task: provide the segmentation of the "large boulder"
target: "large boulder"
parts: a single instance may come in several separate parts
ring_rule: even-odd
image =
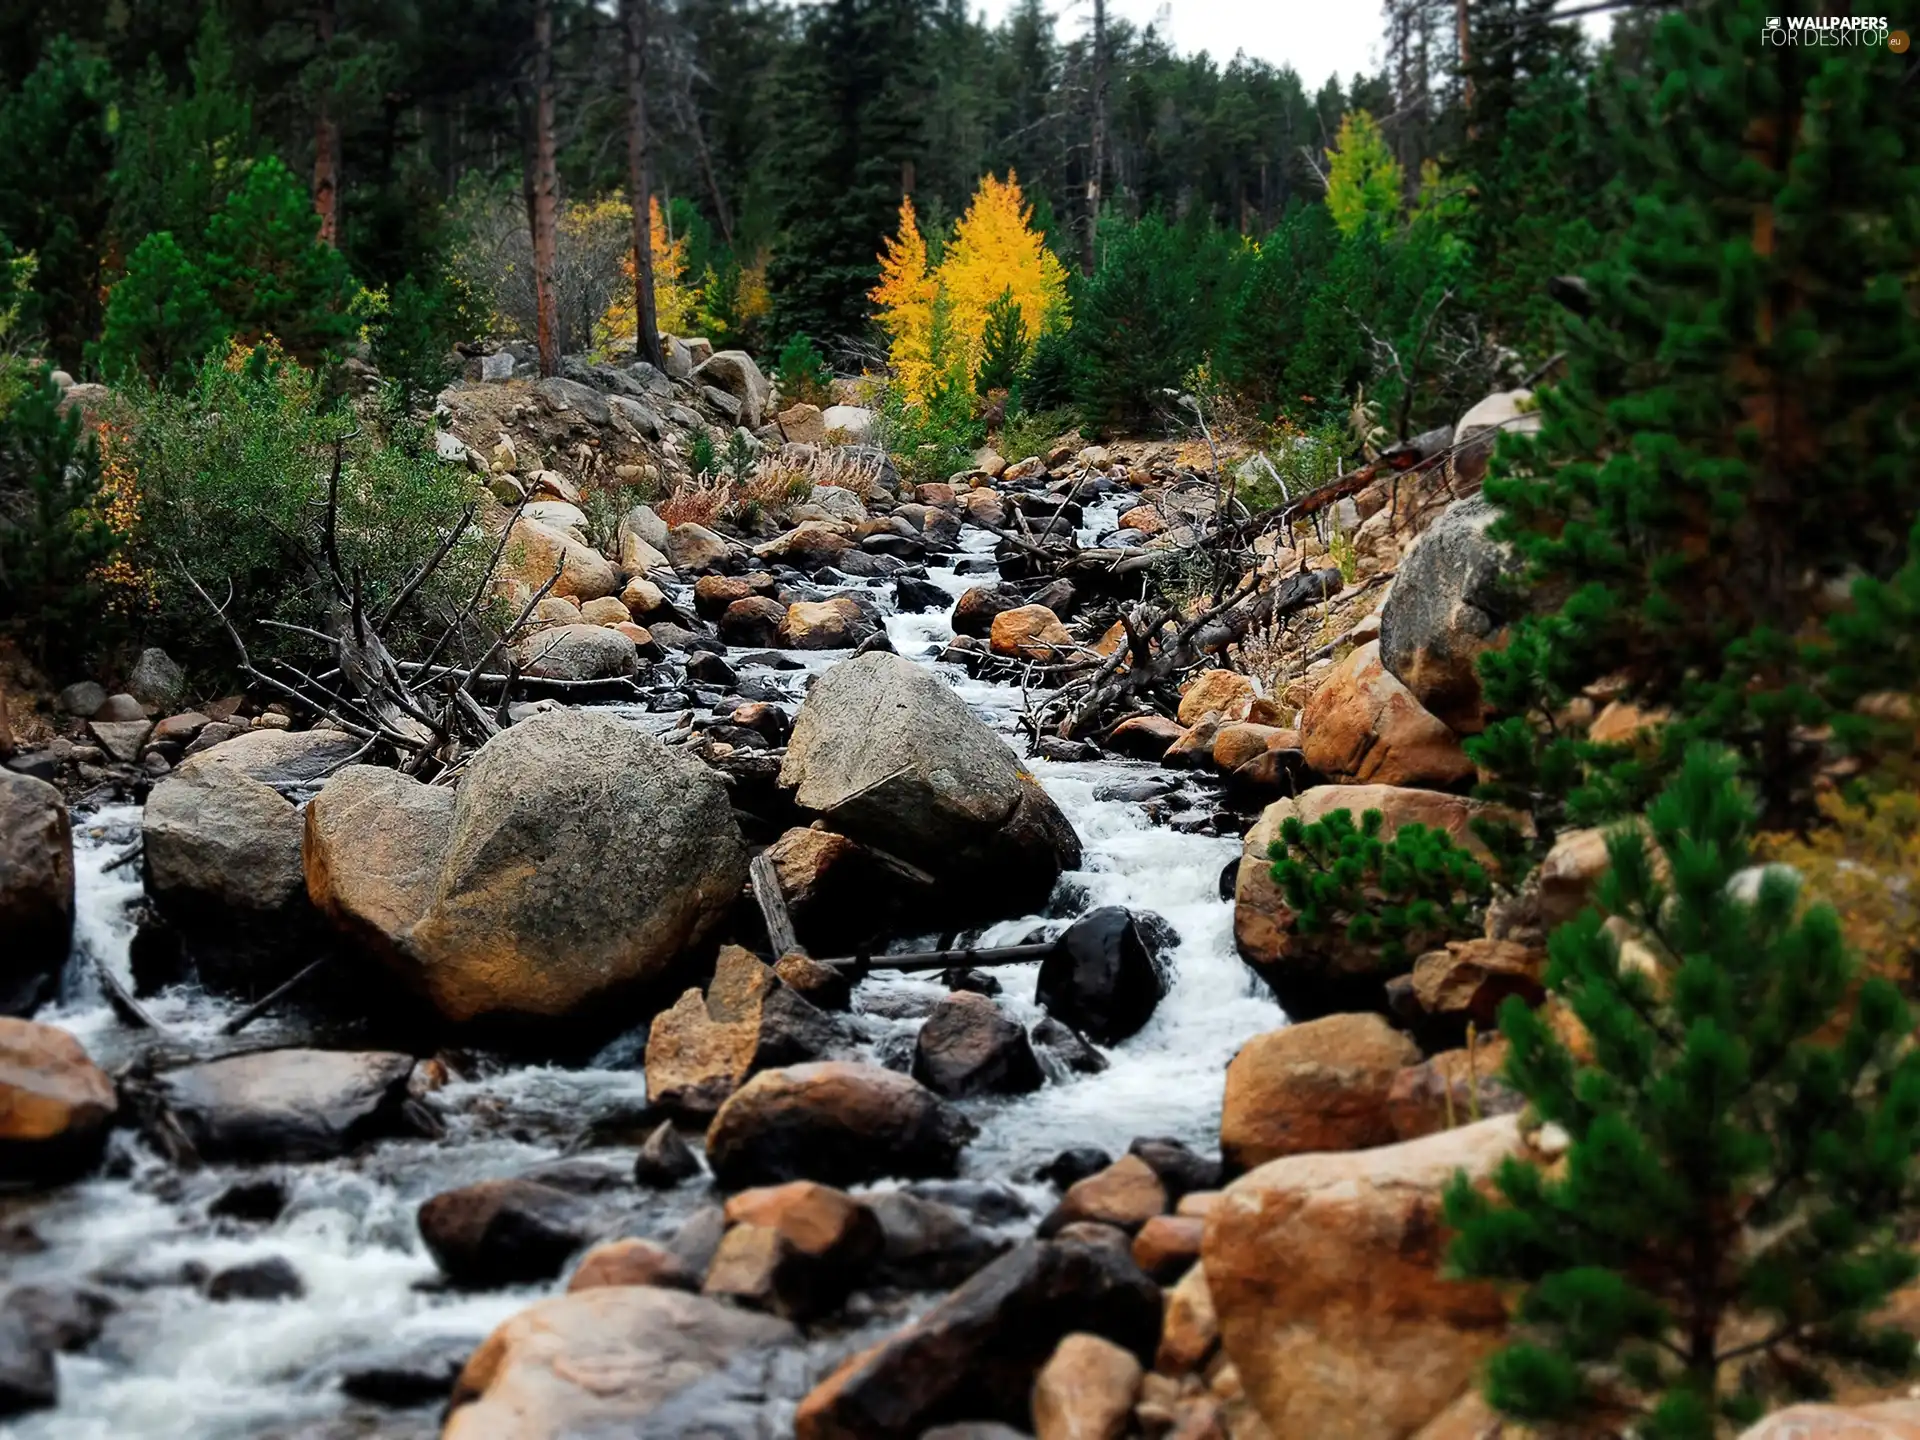
[[[1457,1173],[1484,1184],[1501,1161],[1523,1149],[1517,1120],[1509,1115],[1398,1145],[1352,1153],[1295,1155],[1266,1164],[1232,1184],[1208,1212],[1202,1260],[1224,1350],[1268,1429],[1276,1436],[1340,1436],[1355,1440],[1406,1440],[1474,1384],[1480,1365],[1505,1334],[1506,1305],[1496,1286],[1447,1278],[1443,1264],[1449,1237],[1441,1218],[1443,1192]]]
[[[1412,692],[1380,663],[1380,641],[1368,641],[1339,663],[1307,702],[1300,719],[1301,745],[1307,764],[1329,778],[1345,782],[1448,789],[1470,780],[1476,772],[1453,731],[1421,705]]]
[[[315,908],[358,941],[393,964],[404,961],[403,938],[430,903],[452,832],[456,794],[447,787],[426,785],[385,766],[355,765],[341,769],[307,805],[304,814],[303,860],[307,892]]]
[[[1532,405],[1532,391],[1520,389],[1490,394],[1471,407],[1456,424],[1451,451],[1452,478],[1455,483],[1477,484],[1483,477],[1500,434],[1511,432],[1526,434],[1539,432],[1542,417]]]
[[[1376,947],[1349,944],[1338,931],[1308,937],[1292,931],[1293,913],[1271,873],[1270,847],[1278,840],[1283,820],[1294,815],[1309,825],[1342,808],[1351,812],[1356,824],[1369,809],[1383,812],[1382,837],[1389,840],[1402,824],[1417,823],[1446,831],[1453,841],[1485,857],[1484,847],[1469,827],[1476,816],[1500,813],[1493,807],[1451,794],[1383,785],[1349,786],[1320,786],[1270,805],[1246,836],[1236,878],[1234,928],[1238,953],[1266,980],[1291,1019],[1305,1020],[1346,1010],[1386,1011],[1387,1003]]]
[[[805,523],[754,549],[756,559],[784,564],[809,572],[835,564],[857,547],[837,523],[812,520]]]
[[[821,1062],[767,1071],[753,1078],[722,1105],[707,1135],[708,1160],[719,1185],[731,1189],[805,1179],[845,1186],[887,1177],[916,1178],[951,1175],[976,1126],[912,1078],[871,1065],[843,1062]]]
[[[607,712],[562,708],[537,715],[496,735],[474,755],[449,815],[405,786],[347,772],[323,789],[308,829],[310,889],[324,909],[355,933],[374,938],[373,948],[449,1020],[587,1016],[611,993],[660,984],[708,938],[744,885],[747,854],[719,775]],[[389,816],[423,847],[444,842],[429,885],[425,860],[410,864],[403,845],[362,847],[361,836]]]
[[[521,672],[529,677],[569,681],[584,681],[625,678],[638,673],[638,654],[632,639],[599,623],[573,623],[560,625],[531,634],[514,647]],[[623,605],[620,609],[621,619],[627,615]]]
[[[1902,1399],[1862,1405],[1800,1404],[1780,1410],[1742,1431],[1738,1440],[1920,1440],[1920,1401]]]
[[[1167,974],[1133,913],[1122,907],[1101,907],[1075,921],[1062,936],[1056,949],[1041,962],[1035,998],[1054,1018],[1106,1045],[1120,1043],[1143,1028],[1168,990]]]
[[[938,1003],[923,1025],[916,1040],[912,1069],[913,1077],[941,1095],[957,1099],[982,1094],[1019,1094],[1039,1089],[1043,1078],[1038,1059],[1024,1028],[1003,1014],[989,997],[971,992],[954,992]]]
[[[1144,1364],[1150,1361],[1160,1332],[1161,1293],[1123,1250],[1061,1241],[1024,1243],[987,1266],[918,1319],[847,1361],[804,1399],[794,1419],[798,1440],[896,1440],[954,1420],[995,1420],[1023,1425],[1028,1421],[1034,1381],[1060,1340],[1076,1332],[1110,1340]]]
[[[739,350],[718,351],[693,370],[695,384],[715,387],[740,401],[739,423],[748,430],[757,430],[764,422],[772,387],[749,354]]]
[[[950,915],[973,918],[1027,913],[1043,906],[1061,872],[1080,865],[1080,842],[1065,817],[1008,748],[933,671],[894,654],[873,653],[836,664],[817,680],[798,712],[779,780],[802,808],[821,815],[832,829],[918,866],[941,882],[938,894]]]
[[[548,594],[585,601],[617,594],[620,588],[619,568],[593,547],[582,543],[565,531],[522,516],[512,523],[501,557],[497,579],[521,581],[537,592],[559,569],[559,575]]]
[[[0,770],[0,932],[8,937],[0,963],[0,1015],[27,1014],[52,993],[70,950],[74,901],[73,855],[68,810],[60,791],[49,783],[10,771]]]
[[[1254,1037],[1243,1046],[1228,1066],[1221,1122],[1222,1159],[1234,1170],[1250,1169],[1283,1156],[1312,1152],[1357,1150],[1390,1143],[1397,1138],[1388,1102],[1399,1071],[1420,1061],[1419,1047],[1375,1013],[1337,1014]]]
[[[798,601],[788,607],[777,626],[776,639],[779,648],[801,650],[853,649],[880,630],[880,625],[875,615],[853,595],[840,595],[821,602]]]
[[[396,1052],[342,1052],[287,1048],[229,1057],[169,1071],[157,1081],[157,1094],[171,1118],[172,1126],[204,1161],[324,1160],[351,1150],[364,1141],[403,1131],[413,1059]]]
[[[713,1416],[713,1380],[738,1359],[795,1344],[800,1337],[788,1322],[735,1308],[723,1302],[663,1287],[625,1285],[584,1289],[537,1303],[501,1324],[470,1357],[455,1386],[441,1440],[554,1440],[587,1435],[679,1435],[697,1433]]]
[[[1476,661],[1481,653],[1497,643],[1514,605],[1505,585],[1516,578],[1521,565],[1510,548],[1489,538],[1488,529],[1501,512],[1490,501],[1476,495],[1450,505],[1399,562],[1396,578],[1380,616],[1379,662],[1432,714],[1458,734],[1477,733],[1485,724]]]
[[[118,1106],[114,1083],[92,1062],[82,1044],[63,1029],[22,1019],[0,1016],[0,1175],[36,1183],[60,1182],[86,1170],[98,1157]]]

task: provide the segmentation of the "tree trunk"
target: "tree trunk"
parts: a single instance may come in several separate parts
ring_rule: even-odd
[[[1455,0],[1455,13],[1457,34],[1458,66],[1462,81],[1462,110],[1470,116],[1473,105],[1473,86],[1470,70],[1470,43],[1469,0]],[[1472,132],[1471,125],[1468,132],[1471,138]]]
[[[321,82],[317,107],[313,190],[315,208],[320,220],[318,238],[323,244],[338,248],[338,164],[339,128],[333,112],[331,61],[330,51],[335,32],[335,0],[321,0],[318,13],[318,37],[321,54]]]
[[[554,376],[559,370],[559,343],[555,289],[557,209],[557,179],[555,154],[552,37],[552,0],[534,0],[534,105],[533,109],[532,242],[536,296],[538,364],[542,376]]]
[[[646,112],[646,66],[650,0],[621,0],[625,51],[628,112],[628,186],[633,218],[633,231],[637,356],[664,372],[664,360],[656,312],[651,247],[650,205],[651,183]]]
[[[1105,0],[1094,0],[1093,53],[1093,121],[1086,189],[1087,211],[1082,261],[1083,273],[1092,274],[1097,266],[1097,235],[1102,199],[1102,185],[1107,137],[1107,90]]]

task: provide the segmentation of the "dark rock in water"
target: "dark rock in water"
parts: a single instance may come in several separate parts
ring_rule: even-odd
[[[422,1238],[447,1279],[464,1288],[491,1288],[550,1279],[559,1274],[567,1259],[592,1237],[594,1214],[589,1204],[566,1192],[530,1181],[507,1179],[481,1182],[431,1197],[417,1212]]]
[[[354,1399],[395,1408],[408,1408],[446,1399],[475,1346],[470,1338],[450,1336],[431,1338],[405,1349],[374,1355],[351,1363],[340,1375],[341,1391]]]
[[[696,651],[689,656],[685,667],[688,678],[698,683],[731,687],[735,685],[738,678],[734,669],[722,656],[703,651]]]
[[[670,1189],[702,1172],[702,1164],[671,1122],[662,1122],[648,1137],[641,1147],[634,1165],[634,1181],[641,1186],[656,1189]]]
[[[1049,1015],[1032,1027],[1031,1038],[1037,1048],[1047,1053],[1069,1070],[1078,1074],[1100,1074],[1108,1068],[1109,1063],[1099,1050],[1069,1027]]]
[[[0,770],[0,934],[6,935],[5,959],[0,961],[0,1014],[26,1015],[52,994],[70,949],[74,901],[74,873],[70,824],[64,796],[51,783],[9,770]]]
[[[1038,1170],[1036,1178],[1064,1191],[1080,1181],[1109,1168],[1114,1161],[1108,1153],[1096,1147],[1070,1147]]]
[[[982,1223],[999,1226],[1030,1218],[1033,1208],[1018,1191],[1001,1181],[957,1179],[918,1181],[905,1187],[905,1192],[965,1211]]]
[[[1218,1189],[1222,1183],[1222,1167],[1218,1159],[1197,1154],[1183,1142],[1173,1138],[1138,1137],[1129,1145],[1129,1153],[1145,1161],[1162,1183],[1172,1203],[1188,1193]]]
[[[989,997],[996,996],[1002,993],[1002,987],[999,981],[985,971],[956,967],[940,972],[939,981],[951,991],[971,993]]]
[[[1180,782],[1172,777],[1144,777],[1115,782],[1095,788],[1093,797],[1096,801],[1140,803],[1166,795],[1178,789]]]
[[[805,664],[789,655],[770,650],[757,651],[738,657],[738,664],[744,667],[759,667],[782,671],[791,671],[803,669]],[[777,695],[748,696],[748,698],[766,699],[785,698]],[[743,683],[739,693],[746,695],[746,691]]]
[[[600,1194],[623,1189],[631,1182],[628,1168],[614,1160],[582,1156],[552,1161],[520,1172],[515,1178],[534,1182],[576,1195]]]
[[[1061,1337],[1085,1331],[1111,1339],[1150,1364],[1160,1336],[1162,1293],[1123,1253],[1072,1243],[1026,1242],[987,1266],[917,1320],[884,1339],[822,1383],[803,1401],[796,1419],[799,1432],[858,1440],[890,1440],[962,1418],[1022,1421],[1029,1415],[1033,1380]]]
[[[1075,922],[1063,935],[1055,951],[1042,962],[1035,998],[1054,1017],[1102,1044],[1113,1045],[1135,1034],[1147,1023],[1168,988],[1162,964],[1154,956],[1142,927],[1131,912],[1121,907],[1103,907]]]
[[[1033,1440],[1029,1433],[997,1422],[967,1421],[930,1428],[921,1433],[919,1440]]]
[[[0,1417],[53,1407],[58,1401],[58,1381],[53,1349],[37,1340],[23,1316],[0,1308]]]
[[[1226,862],[1222,869],[1217,882],[1219,898],[1224,901],[1233,901],[1236,895],[1238,875],[1241,861],[1237,858]]]
[[[709,1205],[697,1210],[684,1221],[666,1243],[666,1249],[694,1275],[703,1274],[711,1264],[727,1227],[724,1209],[718,1205]]]
[[[1069,740],[1056,736],[1042,736],[1037,744],[1035,753],[1041,758],[1057,762],[1077,762],[1096,760],[1101,753],[1098,747],[1090,742]]]
[[[287,1202],[286,1190],[282,1181],[276,1178],[235,1182],[209,1206],[208,1217],[231,1219],[267,1225],[279,1218]]]
[[[34,1343],[54,1351],[71,1352],[83,1350],[99,1336],[108,1317],[119,1308],[114,1300],[101,1292],[79,1285],[20,1285],[7,1293],[0,1310],[22,1321]]]
[[[915,1060],[917,1037],[909,1034],[894,1033],[882,1037],[875,1049],[875,1061],[885,1069],[902,1074],[910,1074]]]
[[[1010,1248],[1012,1241],[980,1231],[962,1210],[902,1190],[870,1196],[865,1202],[879,1221],[884,1239],[875,1277],[883,1282],[913,1289],[946,1289],[958,1285]]]
[[[915,614],[931,612],[945,612],[953,602],[953,597],[943,588],[925,579],[904,575],[895,578],[895,607],[902,614]]]
[[[1025,597],[1011,587],[1000,585],[982,585],[966,590],[954,605],[952,625],[955,634],[984,640],[990,633],[994,618],[1001,613],[1019,608],[1027,603]]]
[[[855,657],[877,652],[896,653],[895,648],[887,632],[881,628],[858,643],[853,652]]]
[[[271,1257],[266,1259],[230,1267],[214,1274],[207,1283],[206,1294],[215,1302],[234,1300],[277,1300],[301,1298],[305,1293],[304,1282],[296,1269],[282,1257]]]
[[[156,1088],[168,1112],[200,1158],[207,1160],[313,1160],[337,1156],[372,1138],[409,1131],[407,1083],[414,1065],[413,1057],[393,1052],[341,1052],[289,1049],[234,1056],[162,1074]]]
[[[1024,1029],[1004,1015],[985,995],[960,991],[941,1001],[918,1034],[912,1076],[937,1093],[955,1099],[979,1095],[1028,1093],[1040,1087],[1044,1077]]]
[[[978,1132],[971,1121],[928,1089],[909,1078],[875,1066],[842,1062],[823,1062],[767,1071],[753,1078],[723,1105],[707,1135],[708,1161],[719,1184],[728,1190],[805,1179],[843,1186],[886,1177],[923,1178],[952,1174],[963,1146]]]
[[[953,572],[957,575],[972,575],[993,573],[999,568],[996,561],[985,556],[960,559],[953,567]]]

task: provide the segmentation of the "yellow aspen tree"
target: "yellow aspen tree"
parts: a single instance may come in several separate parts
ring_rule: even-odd
[[[899,233],[888,239],[880,260],[881,279],[869,294],[879,323],[890,340],[889,358],[903,392],[912,404],[924,401],[931,376],[929,348],[938,285],[928,266],[927,249],[910,196],[901,201]]]
[[[649,197],[649,232],[657,326],[664,334],[688,335],[694,322],[700,297],[698,288],[686,283],[687,243],[684,236],[670,240],[658,198]],[[610,354],[617,342],[630,341],[636,333],[634,260],[631,250],[624,251],[620,263],[623,282],[595,327],[596,350]],[[604,200],[590,210],[580,206],[582,221],[616,219],[629,224],[631,212],[622,200]]]
[[[989,174],[982,179],[943,256],[935,276],[953,305],[952,324],[966,351],[970,379],[979,364],[990,307],[1006,292],[1020,308],[1024,342],[1031,345],[1052,317],[1057,323],[1065,320],[1067,275],[1065,268],[1031,224],[1032,208],[1025,203],[1015,172],[1010,171],[1004,182]]]

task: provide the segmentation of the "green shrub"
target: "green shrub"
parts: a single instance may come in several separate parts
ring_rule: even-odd
[[[824,408],[831,404],[832,372],[812,338],[802,332],[791,336],[783,347],[774,368],[773,378],[778,388],[783,404],[808,403]]]
[[[996,390],[1010,391],[1017,382],[1026,358],[1027,345],[1024,336],[1021,310],[1009,287],[988,306],[982,344],[982,354],[975,380],[976,392],[984,397]]]
[[[1011,463],[1032,455],[1041,454],[1060,436],[1076,432],[1077,416],[1070,408],[1059,408],[1039,412],[1023,411],[1016,415],[1010,411],[1000,433],[1000,453]]]
[[[1041,413],[1068,408],[1074,404],[1077,362],[1072,332],[1066,325],[1056,323],[1045,326],[1035,340],[1010,395],[1007,413]]]
[[[0,412],[0,622],[40,662],[64,661],[75,652],[85,628],[97,622],[100,594],[95,574],[116,549],[120,540],[100,513],[101,459],[93,436],[85,435],[78,409],[60,414],[61,388],[51,379],[51,367],[42,365],[18,381],[10,402]],[[12,364],[0,359],[0,371]]]
[[[709,474],[718,474],[719,462],[709,431],[703,426],[692,433],[688,451],[689,470],[696,479]]]
[[[1413,823],[1400,827],[1389,841],[1381,838],[1384,817],[1378,809],[1365,812],[1357,828],[1349,811],[1341,808],[1310,825],[1288,816],[1270,852],[1272,875],[1294,913],[1293,928],[1305,935],[1341,934],[1354,945],[1377,946],[1382,968],[1405,969],[1418,955],[1479,933],[1481,913],[1491,892],[1491,880],[1482,865],[1443,830]]]
[[[95,351],[101,373],[116,381],[139,377],[166,388],[180,390],[192,384],[200,363],[226,339],[225,321],[208,292],[204,276],[167,231],[148,234],[128,259],[126,272],[109,294],[102,337]]]
[[[374,362],[402,410],[410,410],[430,401],[459,374],[452,347],[457,340],[468,339],[484,327],[485,317],[463,280],[446,273],[422,283],[409,274],[394,287],[383,316],[372,329],[371,349]]]

